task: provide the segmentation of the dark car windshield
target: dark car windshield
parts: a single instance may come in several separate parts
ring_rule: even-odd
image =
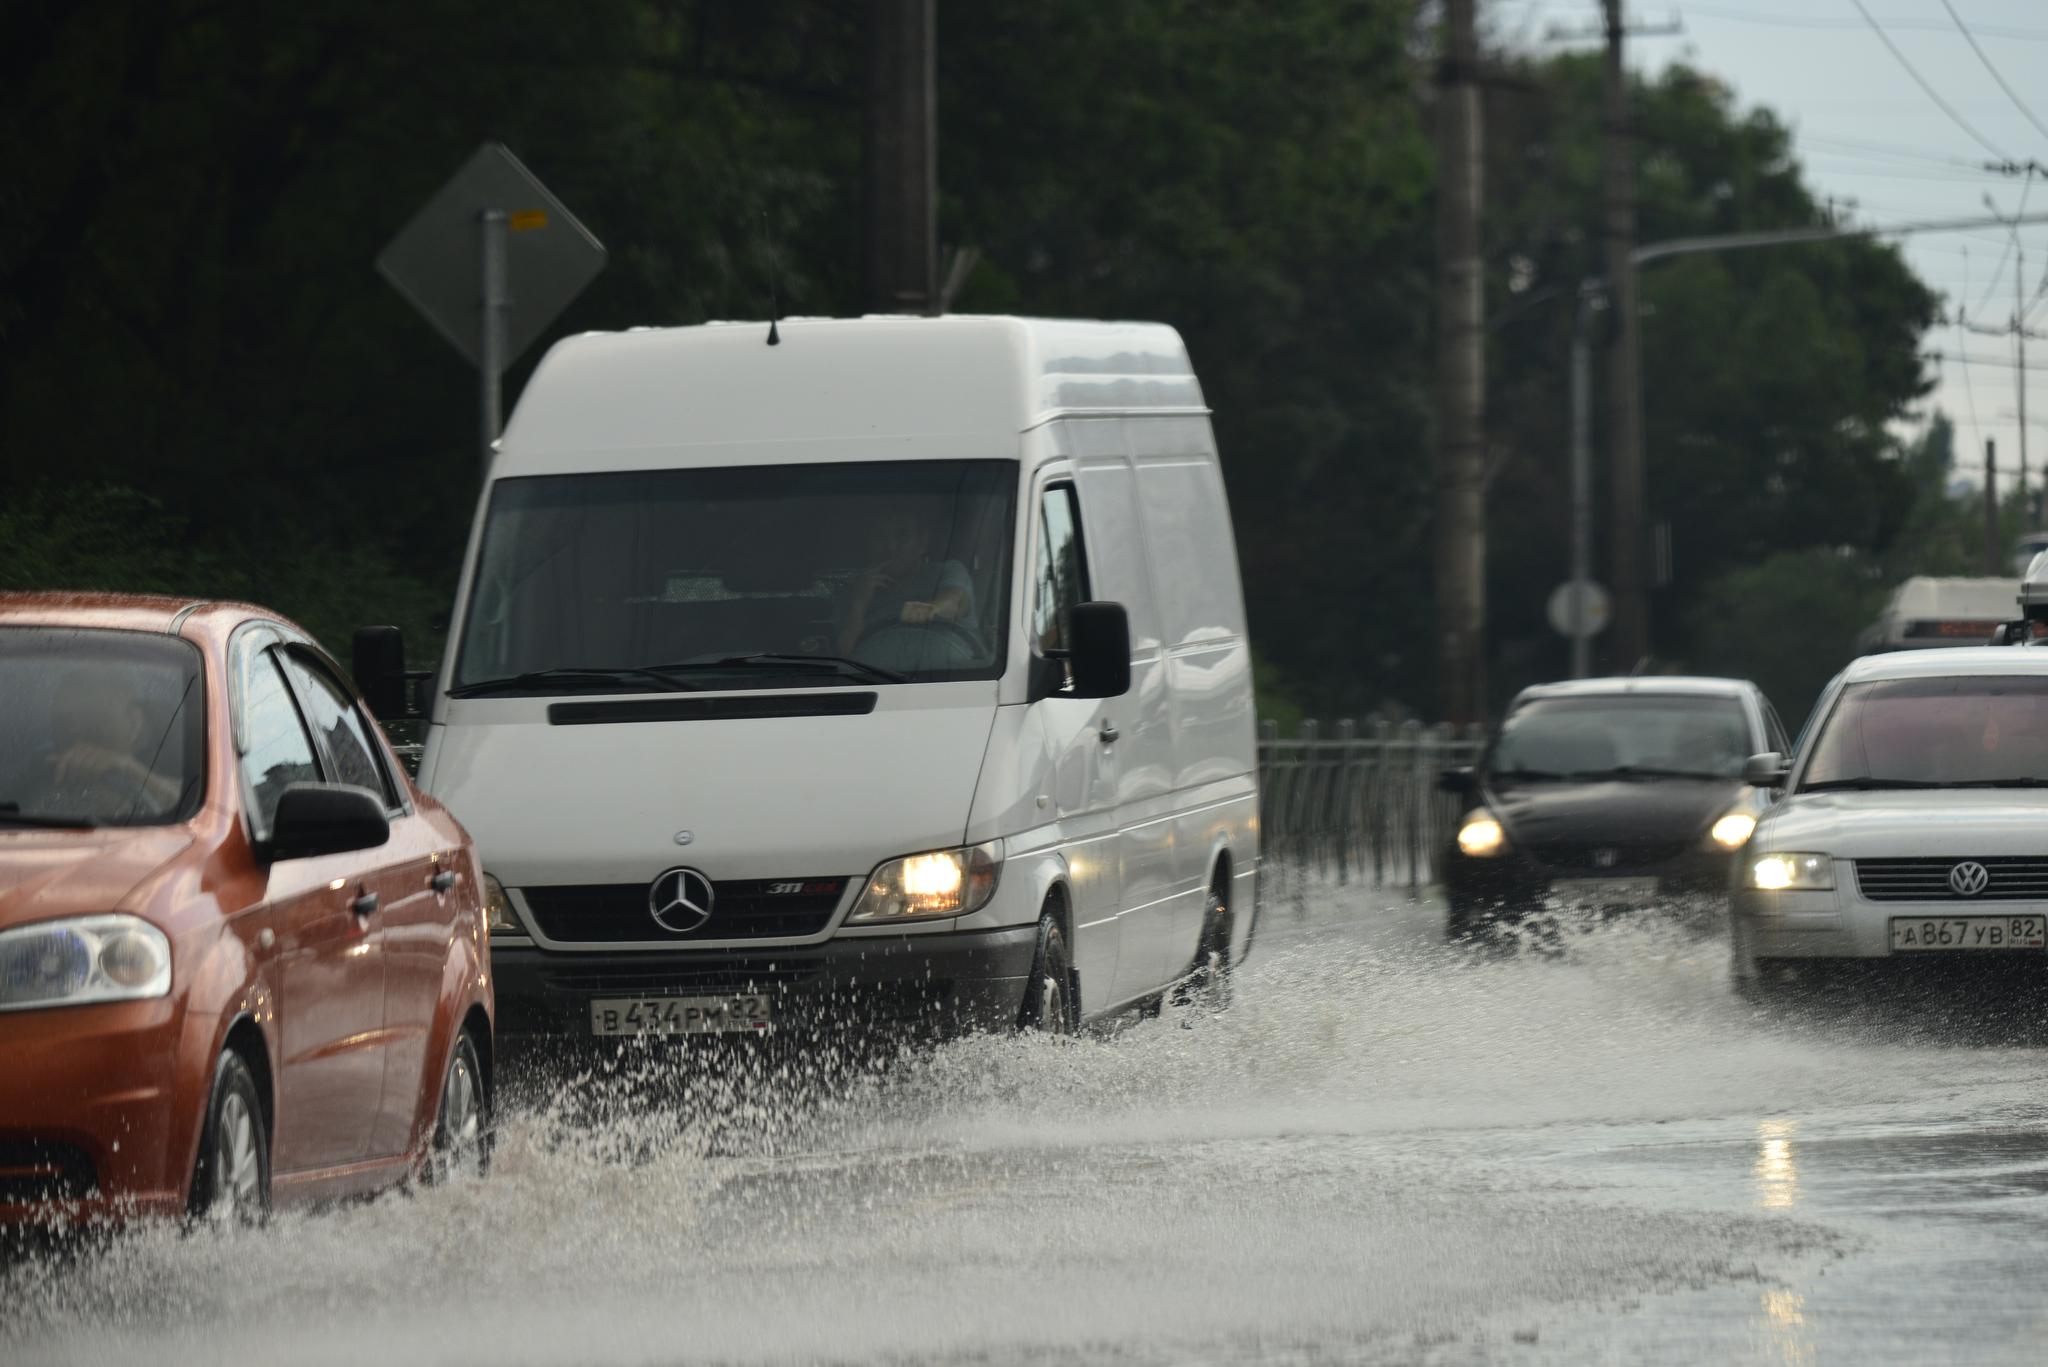
[[[1536,699],[1516,709],[1503,723],[1486,764],[1490,776],[1503,781],[1638,775],[1722,778],[1738,777],[1752,749],[1745,714],[1736,699],[1668,694],[1625,694]]]
[[[1972,786],[1995,787],[2048,785],[2048,679],[1981,675],[1868,682],[1846,686],[1815,740],[1813,757],[1800,781],[1800,790]]]
[[[843,685],[995,678],[1003,662],[1016,463],[1003,461],[919,461],[713,468],[506,479],[495,485],[469,597],[451,695],[463,696]]]
[[[202,657],[191,643],[165,635],[113,630],[41,627],[0,627],[0,829],[23,825],[72,827],[165,824],[190,818],[204,797],[204,695]]]

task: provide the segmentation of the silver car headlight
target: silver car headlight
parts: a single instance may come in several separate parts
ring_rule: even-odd
[[[874,870],[847,924],[875,924],[969,914],[987,904],[995,892],[1004,857],[1001,840],[980,845],[922,853],[889,861]]]
[[[137,917],[123,914],[106,914],[33,923],[0,932],[0,1011],[160,998],[168,994],[172,978],[170,944],[163,931]]]
[[[1828,855],[1815,853],[1771,853],[1751,860],[1747,881],[1749,888],[1770,891],[1790,890],[1799,891],[1821,891],[1833,889],[1835,885],[1833,862]]]

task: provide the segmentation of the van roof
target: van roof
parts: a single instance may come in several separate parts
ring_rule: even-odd
[[[874,451],[866,459],[955,458],[1015,453],[1015,435],[1062,414],[1207,413],[1180,335],[1166,324],[954,315],[941,317],[873,316],[854,319],[783,319],[771,348],[767,321],[581,334],[554,344],[530,380],[502,439],[493,477],[561,471],[573,455],[575,468],[592,468],[590,456],[619,453],[611,468],[646,468],[652,450],[667,452],[660,464],[681,464],[729,462],[735,443],[856,441]]]

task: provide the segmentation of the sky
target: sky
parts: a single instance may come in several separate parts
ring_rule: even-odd
[[[2048,179],[1985,170],[1996,159],[2048,164],[2048,0],[1862,0],[1862,8],[1898,49],[1896,56],[1851,0],[1629,0],[1628,15],[1634,25],[1661,28],[1676,22],[1682,33],[1631,39],[1630,65],[1652,71],[1678,60],[1727,82],[1743,107],[1766,106],[1793,130],[1806,178],[1818,195],[1851,205],[1855,221],[1875,225],[1987,215],[1987,194],[1999,214],[2048,213]],[[1981,471],[1985,438],[1995,439],[2002,488],[2017,481],[2020,429],[2011,337],[1968,332],[1967,325],[2007,329],[2014,315],[2015,262],[2025,260],[2022,294],[2034,307],[2027,324],[2045,335],[2027,343],[2028,487],[2041,490],[2048,474],[2048,221],[2012,232],[2002,228],[1901,239],[1909,264],[1941,295],[1949,322],[1927,333],[1922,350],[1946,358],[1929,368],[1938,385],[1924,404],[1942,408],[1956,422],[1960,472]],[[1501,40],[1541,50],[1551,29],[1597,26],[1599,0],[1479,0],[1489,28]]]

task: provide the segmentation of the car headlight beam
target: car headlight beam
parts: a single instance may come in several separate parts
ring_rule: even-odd
[[[1717,845],[1726,850],[1737,850],[1749,840],[1757,825],[1757,818],[1752,812],[1737,809],[1726,813],[1715,822],[1710,831],[1710,839]]]
[[[1505,851],[1505,835],[1501,823],[1482,812],[1475,812],[1466,817],[1457,834],[1457,841],[1460,851],[1468,857],[1479,858],[1495,857]]]
[[[1751,861],[1747,881],[1750,888],[1768,891],[1830,891],[1835,886],[1833,862],[1827,854],[1779,852],[1763,855]]]
[[[169,994],[172,979],[170,943],[162,930],[130,914],[106,914],[30,923],[0,933],[0,1011],[160,998]]]
[[[874,870],[847,924],[874,924],[966,915],[986,905],[995,892],[1003,860],[1003,845],[1000,841],[975,846],[926,852],[889,861]]]

